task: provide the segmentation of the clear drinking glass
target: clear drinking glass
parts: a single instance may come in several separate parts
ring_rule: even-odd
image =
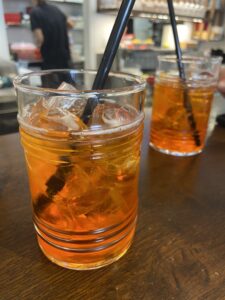
[[[209,116],[212,102],[218,78],[221,61],[221,58],[189,57],[183,57],[182,64],[185,72],[186,80],[184,81],[180,79],[178,69],[178,63],[175,56],[160,56],[158,59],[159,63],[154,87],[150,137],[150,146],[159,151],[168,154],[180,156],[188,156],[197,154],[201,152],[205,144]]]
[[[64,267],[74,269],[87,269],[98,268],[113,262],[118,259],[128,250],[134,234],[137,216],[138,196],[138,181],[140,150],[144,116],[143,112],[145,92],[145,82],[138,77],[126,74],[110,73],[104,90],[94,91],[90,89],[97,72],[91,71],[46,71],[28,74],[18,78],[14,81],[18,97],[20,133],[26,159],[31,192],[34,224],[39,245],[44,254],[53,262]],[[94,99],[99,102],[88,123],[82,122],[82,114],[88,99]]]

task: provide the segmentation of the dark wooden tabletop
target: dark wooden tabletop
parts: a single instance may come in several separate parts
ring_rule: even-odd
[[[225,112],[225,100],[219,100],[214,108],[214,112],[210,124],[211,134],[204,152],[200,155],[188,158],[178,158],[158,153],[148,147],[148,136],[149,126],[146,126],[143,146],[140,179],[140,199],[138,225],[134,241],[128,253],[116,263],[102,269],[90,271],[75,271],[64,269],[53,264],[45,258],[38,247],[32,223],[28,186],[24,160],[18,134],[0,136],[0,291],[0,300],[15,300],[19,299],[34,300],[66,299],[71,300],[89,299],[98,300],[106,299],[141,300],[170,300],[174,299],[189,300],[225,300],[225,136],[225,128],[214,127],[214,116],[224,106],[223,112]],[[145,124],[149,123],[149,113]]]

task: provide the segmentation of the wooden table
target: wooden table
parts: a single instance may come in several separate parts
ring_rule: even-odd
[[[146,125],[142,156],[140,180],[140,204],[138,225],[136,235],[132,246],[126,255],[117,262],[107,267],[92,271],[75,271],[64,269],[53,264],[47,260],[38,248],[32,222],[27,179],[23,154],[19,142],[19,136],[15,134],[0,137],[0,255],[0,300],[36,300],[66,299],[71,300],[87,299],[102,300],[120,299],[127,300],[170,300],[174,299],[187,300],[221,300],[225,299],[225,142],[225,128],[214,127],[213,120],[210,124],[211,135],[204,152],[200,155],[188,158],[180,158],[164,155],[148,148],[148,127]],[[222,105],[225,113],[225,100],[217,102],[216,109],[220,110]],[[146,124],[150,121],[146,117]],[[218,112],[214,109],[214,115]]]

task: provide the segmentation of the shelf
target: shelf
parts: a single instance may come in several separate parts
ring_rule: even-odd
[[[75,4],[83,4],[83,0],[48,0],[51,2],[56,2],[67,3],[70,4],[68,3]]]
[[[84,29],[80,27],[76,28],[77,27],[70,29],[73,31],[83,31]]]
[[[144,49],[138,48],[130,48],[120,47],[119,49],[121,52],[134,53],[134,52],[139,53],[149,52],[166,53],[174,53],[174,50],[172,49],[163,48],[159,47],[151,46],[147,46],[149,47]],[[182,50],[184,50],[183,48]]]
[[[6,28],[8,29],[9,28],[16,28],[20,29],[23,28],[31,30],[30,29],[30,24],[6,24]],[[85,29],[82,27],[75,27],[69,30],[76,31],[82,31]]]
[[[144,2],[136,2],[136,3],[133,10],[131,15],[134,17],[138,17],[152,19],[156,19],[161,20],[167,22],[169,21],[167,5],[154,5],[149,2],[149,5],[145,5]],[[175,5],[175,10],[177,18],[177,20],[186,21],[186,20],[199,21],[199,20],[204,18],[206,10],[206,9],[207,8],[202,5],[197,8],[190,6],[186,9],[180,5]],[[111,3],[110,4],[106,4],[104,0],[99,0],[98,5],[98,12],[103,13],[117,13],[119,8],[119,3],[116,1],[111,1]]]
[[[6,24],[6,28],[25,28],[30,29],[30,24]]]
[[[167,23],[169,23],[169,17],[167,13],[159,12],[151,12],[145,11],[133,10],[131,14],[131,17],[137,17],[142,18],[149,19],[154,21],[155,20],[163,21]],[[176,19],[178,21],[189,21],[198,22],[202,21],[203,17],[203,15],[199,16],[188,15],[186,16],[177,14]],[[116,14],[117,14],[119,8],[101,8],[97,10],[99,13]]]

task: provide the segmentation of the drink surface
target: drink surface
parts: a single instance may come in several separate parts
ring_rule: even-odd
[[[200,87],[198,86],[188,87],[188,99],[191,103],[193,116],[196,123],[196,128],[198,132],[201,144],[198,147],[193,136],[193,131],[190,126],[190,122],[188,121],[187,112],[184,106],[184,86],[178,81],[173,81],[159,80],[154,87],[153,106],[150,139],[150,144],[160,150],[181,154],[196,153],[201,151],[204,145],[206,135],[209,116],[211,105],[213,99],[214,87],[210,86],[211,85]]]
[[[66,113],[59,110],[49,109],[41,98],[35,105],[27,107],[27,113],[21,122],[21,137],[25,152],[29,177],[33,208],[34,222],[38,237],[39,244],[44,253],[53,261],[69,268],[85,269],[101,266],[117,259],[125,253],[130,244],[134,233],[137,211],[138,192],[137,187],[140,153],[140,144],[142,136],[142,127],[143,115],[138,114],[134,109],[128,106],[120,106],[111,100],[98,105],[88,127],[79,119],[79,113]]]

